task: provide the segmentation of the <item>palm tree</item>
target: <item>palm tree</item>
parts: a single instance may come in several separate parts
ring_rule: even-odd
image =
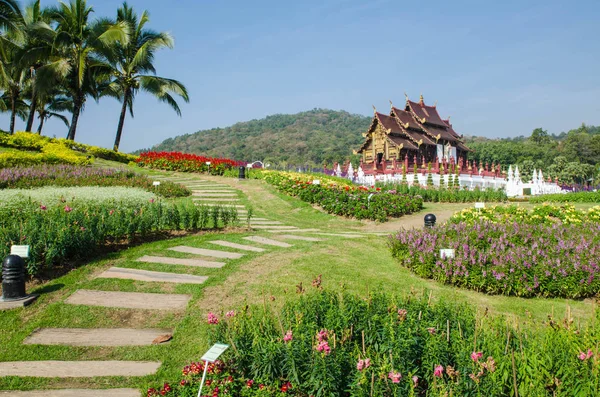
[[[73,108],[73,103],[71,99],[64,95],[62,95],[57,92],[54,92],[48,95],[38,97],[36,108],[40,122],[37,130],[37,134],[41,135],[45,121],[51,118],[56,118],[60,120],[69,128],[70,124],[67,117],[58,112],[72,112]]]
[[[62,3],[57,7],[50,8],[47,12],[50,19],[56,23],[56,30],[52,33],[52,28],[46,24],[46,31],[53,34],[53,53],[50,62],[38,70],[37,77],[37,89],[47,89],[59,82],[64,85],[73,101],[73,111],[71,123],[67,138],[74,141],[79,117],[89,96],[99,99],[98,83],[109,79],[110,66],[96,56],[98,48],[112,45],[116,42],[127,43],[128,39],[127,27],[123,24],[113,24],[105,19],[90,21],[90,16],[93,12],[93,8],[88,6],[86,0],[71,0],[68,4]]]
[[[153,95],[161,101],[165,102],[173,108],[177,114],[181,116],[181,111],[173,95],[181,97],[185,102],[189,102],[189,97],[185,85],[175,80],[156,76],[156,71],[153,64],[155,52],[163,48],[173,48],[173,39],[169,34],[145,29],[145,25],[149,22],[149,15],[145,10],[139,18],[132,8],[125,1],[117,14],[117,23],[123,23],[127,25],[130,34],[128,43],[120,42],[113,46],[106,48],[101,52],[111,65],[114,78],[104,91],[103,95],[113,96],[122,101],[122,106],[113,150],[118,151],[121,139],[126,114],[128,109],[133,118],[133,102],[138,92],[142,90]]]
[[[20,21],[22,18],[21,12],[18,1],[14,0],[0,0],[0,29],[5,32],[18,31],[20,28]]]
[[[0,86],[6,99],[9,111],[11,112],[9,132],[12,134],[15,130],[15,124],[17,113],[22,106],[22,102],[23,93],[29,83],[27,71],[18,61],[19,54],[22,50],[22,48],[12,34],[8,34],[0,43]]]

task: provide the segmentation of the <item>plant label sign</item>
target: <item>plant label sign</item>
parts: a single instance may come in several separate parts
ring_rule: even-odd
[[[312,184],[315,185],[320,185],[320,180],[313,180]]]
[[[28,258],[29,256],[30,245],[14,245],[12,246],[11,247],[11,255],[16,255],[22,258]]]
[[[455,250],[453,249],[440,249],[440,256],[441,258],[452,259],[455,257]]]
[[[201,360],[207,362],[214,363],[223,352],[229,348],[229,345],[216,343],[218,344],[213,345],[202,357]]]
[[[478,209],[484,209],[485,207],[485,203],[481,202],[476,202],[475,204],[475,208]]]
[[[153,184],[153,186],[158,186],[162,183],[158,181],[154,181]]]

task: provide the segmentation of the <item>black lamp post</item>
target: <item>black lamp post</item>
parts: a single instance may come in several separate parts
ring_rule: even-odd
[[[25,265],[24,261],[20,256],[14,255],[9,255],[4,259],[2,266],[2,300],[7,301],[20,300],[26,298],[25,283]]]
[[[433,214],[426,214],[424,218],[424,226],[427,228],[432,228],[435,226],[437,217]]]

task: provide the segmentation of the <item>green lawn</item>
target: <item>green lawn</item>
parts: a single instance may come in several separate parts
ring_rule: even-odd
[[[209,238],[249,244],[241,238],[249,233],[237,230],[226,233],[209,233],[154,242],[131,248],[95,261],[41,286],[34,291],[42,294],[37,302],[28,308],[0,313],[0,360],[83,360],[106,359],[137,360],[159,360],[164,363],[156,375],[142,378],[45,379],[41,378],[0,378],[0,390],[72,387],[139,387],[141,391],[166,381],[177,381],[182,366],[200,357],[208,345],[206,314],[210,310],[220,313],[251,303],[261,303],[265,299],[274,299],[278,302],[294,298],[299,287],[309,288],[314,277],[322,275],[324,288],[343,288],[362,295],[375,290],[401,294],[416,291],[431,295],[435,299],[469,302],[493,314],[510,316],[520,320],[530,317],[542,321],[552,312],[560,316],[570,309],[576,321],[588,322],[594,311],[593,301],[571,301],[563,299],[528,299],[500,296],[489,296],[471,291],[458,289],[420,278],[398,265],[391,256],[387,247],[387,237],[372,234],[360,239],[321,236],[325,241],[317,243],[294,241],[291,249],[270,247],[265,253],[246,253],[241,259],[231,260],[221,270],[140,263],[134,260],[143,255],[191,256],[163,250],[178,245],[218,248],[205,243]],[[473,204],[428,204],[422,213],[383,224],[345,219],[329,215],[305,203],[281,194],[262,181],[229,179],[202,175],[199,179],[211,180],[241,189],[245,196],[242,201],[252,206],[256,217],[263,217],[303,228],[318,228],[327,232],[360,231],[391,233],[401,227],[422,226],[423,215],[428,212],[439,214],[441,220],[453,212]],[[174,340],[168,345],[136,347],[75,347],[22,345],[23,340],[34,330],[43,327],[97,327],[174,328]],[[191,294],[193,298],[185,312],[177,313],[65,305],[63,300],[78,289]],[[163,284],[111,279],[94,279],[95,275],[113,265],[150,270],[178,272],[210,276],[204,285]],[[165,174],[143,170],[148,175]],[[274,238],[273,234],[264,232],[262,236]]]

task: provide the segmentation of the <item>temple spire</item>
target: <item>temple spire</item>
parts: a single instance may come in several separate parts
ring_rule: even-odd
[[[424,98],[422,94],[421,93],[419,103],[422,105],[424,105]]]
[[[376,107],[373,105],[372,105],[375,115],[377,112]]]

